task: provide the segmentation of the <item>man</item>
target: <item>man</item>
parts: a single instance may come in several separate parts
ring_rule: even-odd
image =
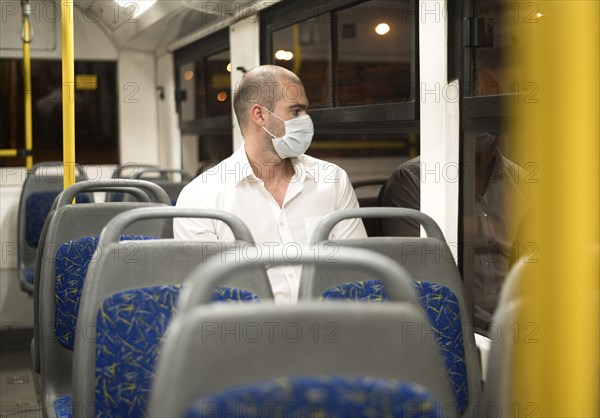
[[[249,228],[257,244],[269,252],[274,248],[284,249],[309,244],[313,229],[323,216],[334,211],[358,207],[358,203],[347,174],[339,166],[304,155],[310,145],[314,130],[312,122],[307,112],[308,102],[302,82],[295,74],[281,67],[266,65],[254,68],[245,74],[234,96],[234,108],[244,139],[243,145],[231,156],[212,169],[203,173],[183,189],[177,201],[177,207],[217,209],[232,213],[242,219]],[[222,222],[203,219],[176,219],[173,224],[176,239],[233,240],[232,232]],[[276,303],[297,301],[301,271],[300,267],[281,266],[269,269],[268,273]],[[332,239],[363,238],[366,234],[362,221],[357,219],[340,222],[332,232]]]
[[[474,313],[474,326],[482,331],[487,329],[498,300],[499,295],[513,255],[518,223],[527,212],[527,179],[531,174],[502,155],[498,147],[499,135],[484,133],[476,137],[475,192],[475,204],[473,217],[464,220],[466,237],[469,242],[465,249],[473,253]],[[385,185],[382,196],[382,205],[420,209],[421,161],[418,157],[401,164]],[[420,236],[419,225],[411,221],[391,220],[383,220],[383,230],[387,235]]]

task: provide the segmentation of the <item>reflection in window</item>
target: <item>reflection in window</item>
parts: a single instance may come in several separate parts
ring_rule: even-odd
[[[83,164],[110,164],[118,162],[117,94],[116,69],[116,62],[104,61],[75,61],[76,88],[75,93],[75,100],[77,107],[75,115],[76,160]],[[31,65],[32,80],[33,144],[34,163],[53,160],[62,160],[62,69],[60,60],[32,60]],[[4,59],[0,61],[0,104],[0,148],[7,149],[24,148],[24,118],[22,60]],[[24,166],[24,158],[1,158],[0,166]],[[130,90],[124,89],[125,94],[134,92]]]
[[[338,12],[338,37],[336,82],[337,88],[337,106],[343,106],[378,103],[407,101],[414,98],[414,92],[411,88],[413,84],[412,52],[414,19],[410,18],[411,3],[407,1],[374,0]]]
[[[544,17],[538,2],[518,2],[503,0],[477,0],[474,4],[474,21],[472,31],[476,32],[479,42],[474,48],[475,60],[475,70],[472,76],[474,85],[474,95],[483,96],[512,93],[526,94],[530,98],[534,97],[538,87],[533,83],[521,79],[521,70],[524,64],[519,58],[517,54],[511,54],[516,48],[529,41],[521,36],[519,24],[532,24],[539,23]]]
[[[228,30],[224,30],[175,52],[175,61],[177,77],[179,125],[182,135],[182,159],[184,169],[193,173],[207,164],[220,161],[231,155],[233,143],[231,125],[231,75],[232,69],[230,57]]]
[[[465,157],[464,174],[467,180],[465,192],[472,203],[472,210],[463,213],[463,228],[464,234],[463,251],[465,264],[464,279],[473,286],[475,326],[483,331],[487,328],[496,307],[504,279],[512,263],[523,255],[522,250],[527,247],[526,238],[520,231],[524,231],[532,178],[529,171],[508,158],[503,151],[503,133],[487,132],[466,132],[466,139],[475,143],[473,155]]]
[[[206,60],[207,80],[207,85],[206,89],[207,93],[206,101],[207,107],[207,116],[214,116],[231,115],[231,64],[229,50],[220,53],[209,56]]]
[[[297,74],[304,83],[311,108],[324,108],[332,106],[331,73],[332,61],[330,23],[328,15],[322,15],[274,32],[273,33],[273,52],[272,63],[286,68]]]
[[[179,73],[180,87],[179,92],[181,104],[181,120],[187,122],[207,117],[231,115],[230,78],[231,67],[229,55],[229,49],[206,57],[202,57],[192,62],[185,63],[179,67]]]
[[[309,155],[325,159],[329,158],[372,157],[395,157],[399,156],[411,158],[419,154],[419,137],[417,133],[400,134],[390,135],[368,133],[370,134],[348,134],[328,135],[319,134],[319,141],[313,141],[307,152]]]
[[[198,79],[195,63],[191,62],[185,64],[180,67],[179,74],[180,83],[179,86],[179,96],[181,105],[180,112],[181,121],[193,121],[196,117],[196,107],[197,107],[195,94],[197,81],[196,83],[197,77]],[[198,106],[201,109],[203,105],[203,101],[199,101]],[[200,109],[199,113],[203,113]]]
[[[415,98],[414,91],[415,75],[414,2],[407,0],[372,0],[338,11],[322,14],[273,32],[272,39],[271,62],[289,69],[297,74],[304,82],[311,108],[321,108],[409,101]]]

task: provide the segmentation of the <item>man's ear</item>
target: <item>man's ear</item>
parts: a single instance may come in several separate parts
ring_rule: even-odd
[[[258,125],[263,126],[265,125],[264,112],[262,107],[258,104],[253,104],[250,110],[250,117],[252,122]]]

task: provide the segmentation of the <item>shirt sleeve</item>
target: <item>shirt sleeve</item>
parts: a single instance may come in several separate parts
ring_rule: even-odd
[[[358,208],[359,204],[354,190],[347,174],[344,170],[338,167],[336,202],[336,210],[340,210]],[[331,235],[331,239],[359,239],[368,237],[362,220],[359,218],[345,220],[339,223],[334,228]]]
[[[186,240],[194,240],[215,241],[220,240],[215,227],[215,221],[211,219],[199,218],[175,218],[173,221],[173,231],[175,239]],[[194,193],[193,183],[191,183],[183,189],[178,198],[176,207],[181,208],[210,209],[215,209],[200,199],[201,194],[198,189]]]
[[[419,162],[414,162],[410,161],[401,165],[391,176],[385,186],[383,191],[382,206],[389,207],[400,207],[420,210],[420,167]],[[392,219],[382,219],[383,230],[387,236],[395,236],[420,237],[420,227],[418,223],[410,220]]]

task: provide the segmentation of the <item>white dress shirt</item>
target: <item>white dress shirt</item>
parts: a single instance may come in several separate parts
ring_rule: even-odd
[[[283,250],[293,259],[300,245],[308,245],[315,227],[324,215],[338,210],[359,207],[358,202],[346,172],[337,165],[304,155],[291,159],[296,173],[290,180],[282,207],[278,205],[273,196],[265,189],[263,181],[255,175],[242,145],[234,154],[213,168],[203,173],[183,189],[177,201],[177,207],[216,209],[225,211],[235,215],[245,222],[263,252]],[[232,241],[234,237],[230,229],[222,221],[196,218],[178,218],[173,221],[175,239]],[[297,301],[302,267],[282,266],[270,268],[268,274],[276,303],[293,303]],[[366,238],[366,232],[360,218],[341,222],[332,230],[331,239]]]

